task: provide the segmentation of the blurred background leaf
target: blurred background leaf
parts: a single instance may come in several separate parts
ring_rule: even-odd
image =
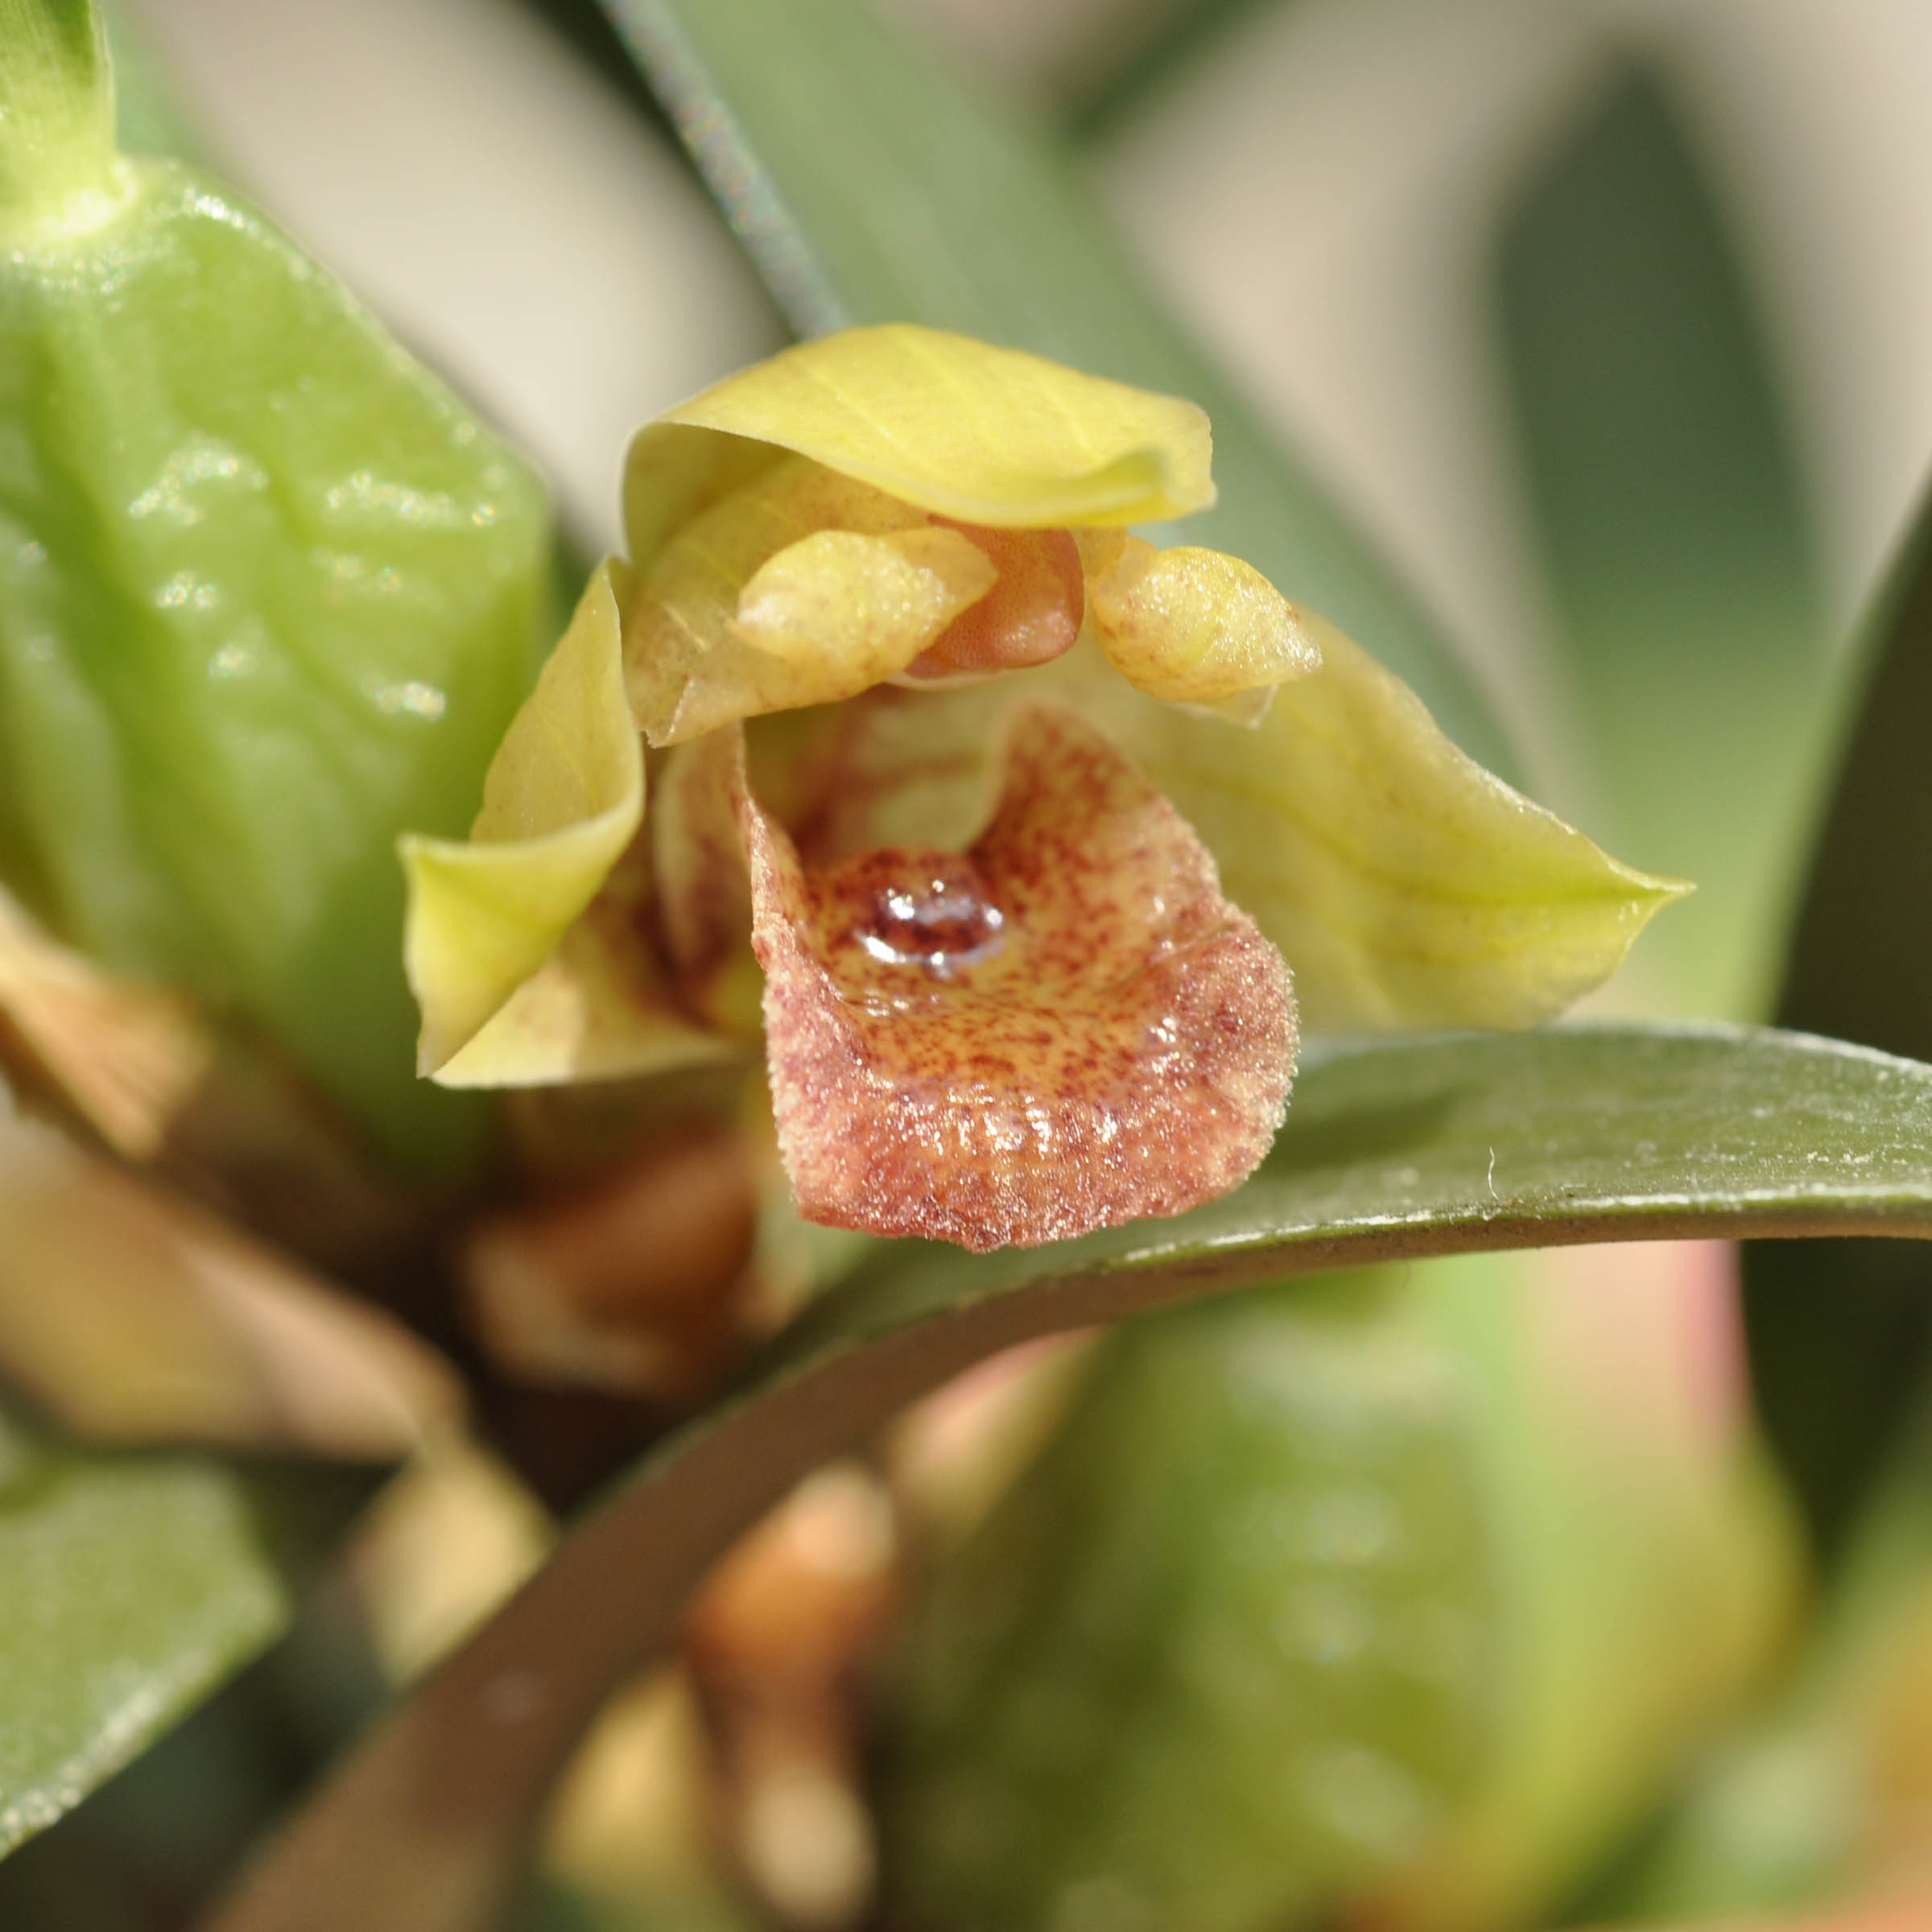
[[[1481,1777],[1507,1649],[1494,1513],[1476,1447],[1483,1407],[1459,1352],[1406,1321],[1399,1273],[1386,1269],[1259,1292],[1119,1327],[1100,1343],[1051,1440],[917,1602],[886,1722],[889,1743],[879,1781],[891,1918],[923,1926],[1044,1928],[1082,1923],[1175,1927],[1298,1923],[1345,1887],[1414,1854]]]
[[[387,1687],[334,1594],[326,1590],[305,1601],[289,1629],[66,1815],[0,1864],[0,1923],[52,1932],[114,1927],[117,1932],[191,1924],[249,1847],[355,1726],[374,1710]]]
[[[1848,1534],[1812,1640],[1765,1707],[1691,1768],[1682,1799],[1587,1903],[1589,1918],[1657,1921],[1748,1911],[1779,1912],[1909,1889],[1923,1880],[1923,1852],[1932,1819],[1932,1414],[1922,1406],[1909,1420]]]
[[[1653,10],[1641,33],[1669,75],[1639,64],[1656,114],[1605,142],[1614,90],[1564,98],[1569,71],[1549,43],[1593,33],[1604,8],[1346,0],[1168,7],[1100,0],[1079,58],[1035,96],[1076,106],[1103,188],[1195,324],[1269,400],[1271,422],[1341,480],[1374,529],[1478,642],[1507,632],[1511,601],[1480,541],[1497,475],[1488,363],[1455,361],[1465,287],[1436,261],[1467,246],[1486,319],[1500,192],[1520,217],[1576,190],[1579,148],[1603,161],[1699,264],[1697,342],[1745,354],[1721,383],[1736,445],[1686,425],[1703,488],[1752,446],[1772,466],[1745,471],[1744,514],[1723,547],[1733,562],[1782,525],[1798,547],[1770,570],[1818,595],[1811,505],[1825,492],[1835,609],[1858,588],[1926,444],[1926,220],[1922,35],[1889,0],[1822,11],[1796,4]],[[258,0],[168,0],[144,10],[206,65],[239,76],[240,126],[272,159],[252,180],[308,234],[322,227],[382,308],[573,471],[579,525],[594,530],[629,423],[776,341],[777,329],[700,219],[659,223],[631,180],[664,181],[643,138],[591,151],[609,105],[553,85],[552,51],[510,27],[497,0],[419,0],[309,10]],[[1852,1440],[1864,1415],[1894,1413],[1866,1373],[1914,1346],[1903,1331],[1867,1333],[1802,1245],[1777,1244],[1767,1258],[1794,1265],[1789,1395],[1814,1361],[1835,1394],[1796,1460],[1818,1516],[1847,1521],[1872,1461],[1823,1482],[1814,1459]],[[1546,1695],[1558,1669],[1600,1696],[1646,1682],[1645,1656],[1618,1649],[1629,1563],[1583,1527],[1576,1549],[1542,1572],[1532,1668],[1542,1708],[1515,1715],[1530,1730],[1590,1709],[1587,1695]],[[1585,824],[1616,841],[1612,789],[1586,768],[1616,755],[1577,706],[1575,735],[1532,669],[1507,706],[1546,796],[1573,809],[1602,786]],[[1459,101],[1472,123],[1542,129],[1531,153],[1480,179],[1436,138]],[[1533,1303],[1550,1286],[1530,1260],[1451,1263],[1455,1293],[1493,1309],[1514,1274]],[[1662,1274],[1628,1249],[1597,1284],[1612,1313]],[[1521,1494],[1508,1506],[1527,1563],[1562,1515]],[[1793,369],[1807,415],[1805,482],[1794,483],[1788,417]],[[1841,1371],[1822,1352],[1841,1307],[1861,1340]],[[1769,843],[1740,807],[1731,815],[1746,877]],[[574,0],[544,0],[617,78]],[[1498,1776],[1534,1781],[1548,1744],[1531,1740]],[[1531,1487],[1550,1439],[1526,1432],[1515,1454]],[[1136,208],[1160,175],[1178,184],[1160,221]],[[1659,236],[1618,233],[1608,237],[1656,266]],[[905,0],[900,11],[932,19],[985,9]],[[567,423],[573,411],[607,417],[608,447]],[[1644,997],[1680,1010],[1692,995],[1675,977]],[[621,360],[588,345],[592,318],[623,341]],[[501,45],[518,85],[495,86],[485,50]],[[1808,704],[1791,631],[1780,630],[1794,692]],[[1589,275],[1543,236],[1564,287]],[[1610,343],[1612,372],[1632,381],[1635,343]],[[1557,401],[1555,440],[1571,448],[1575,404]],[[420,143],[415,159],[382,142],[390,120]],[[1879,1260],[1914,1266],[1915,1245],[1873,1244]],[[1500,1353],[1524,1347],[1528,1331],[1497,1318]],[[528,199],[505,199],[506,171],[543,185]],[[1731,587],[1717,616],[1741,624],[1749,601]],[[1219,127],[1227,138],[1200,169],[1187,157]],[[1027,4],[1036,44],[1059,10]],[[1673,837],[1665,801],[1637,801]],[[1134,45],[1142,21],[1179,37]],[[1657,756],[1638,706],[1637,755]],[[1458,192],[1482,211],[1472,242]],[[1609,585],[1624,621],[1639,598]],[[1269,261],[1299,265],[1270,287]],[[541,132],[535,104],[560,104]]]
[[[1697,896],[1647,949],[1649,977],[1673,1010],[1756,1018],[1772,999],[1785,898],[1809,815],[1821,739],[1827,638],[1822,587],[1785,416],[1734,248],[1668,93],[1654,69],[1634,61],[1616,72],[1501,215],[1496,268],[1503,343],[1527,482],[1562,652],[1575,678],[1612,816],[1603,836],[1614,848],[1698,883]]]
[[[1855,655],[1864,687],[1839,750],[1836,791],[1811,853],[1811,870],[1794,932],[1778,1014],[1785,1024],[1915,1055],[1932,1051],[1932,509],[1921,508]],[[1872,1243],[1836,1242],[1787,1253],[1767,1247],[1750,1251],[1745,1283],[1753,1373],[1765,1425],[1804,1503],[1822,1550],[1835,1554],[1925,1381],[1932,1346],[1932,1269],[1920,1254]]]
[[[280,1633],[291,1618],[298,1578],[341,1533],[372,1486],[365,1472],[234,1464],[189,1455],[88,1453],[62,1447],[10,1412],[0,1412],[0,1852],[50,1825]]]

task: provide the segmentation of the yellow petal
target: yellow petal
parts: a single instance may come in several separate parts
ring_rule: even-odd
[[[706,446],[720,435],[795,451],[917,507],[968,522],[997,526],[1117,526],[1183,516],[1213,502],[1208,421],[1195,405],[1092,377],[1030,355],[909,324],[852,329],[797,346],[725,381],[640,432],[626,464],[625,522],[634,560],[642,562],[687,518],[755,466],[755,458]]]
[[[844,700],[904,670],[961,613],[992,588],[997,572],[984,552],[955,530],[929,526],[877,536],[845,530],[823,530],[788,546],[763,562],[743,585],[731,616],[708,638],[671,605],[646,604],[634,621],[630,688],[640,723],[654,745],[692,739],[748,716]]]
[[[467,843],[407,834],[399,844],[409,887],[405,962],[423,1016],[419,1071],[441,1071],[540,967],[595,894],[640,824],[644,807],[643,754],[624,697],[617,593],[609,563],[594,574],[566,631],[506,735],[485,779],[484,802]]]
[[[659,914],[647,833],[641,828],[592,899],[549,956],[475,1036],[444,1064],[435,1078],[446,1087],[511,1088],[637,1077],[728,1059],[744,1048],[691,1018],[657,951]]]
[[[642,1076],[729,1059],[742,1049],[685,1016],[679,1009],[674,989],[638,931],[617,918],[606,918],[617,898],[608,888],[568,931],[555,951],[489,1022],[436,1075],[439,1085],[464,1088],[528,1087]]]
[[[1238,559],[1196,547],[1157,551],[1138,539],[1129,538],[1108,567],[1088,579],[1087,609],[1099,647],[1124,677],[1147,695],[1172,703],[1212,704],[1311,673],[1321,659],[1308,621],[1261,573]]]

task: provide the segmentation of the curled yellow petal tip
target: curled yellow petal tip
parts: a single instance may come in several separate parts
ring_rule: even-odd
[[[1113,667],[1139,689],[1167,702],[1211,705],[1315,671],[1322,661],[1311,623],[1259,572],[1241,559],[1196,547],[1157,551],[1141,539],[1129,538],[1105,568],[1088,578],[1088,608],[1096,639]]]
[[[569,625],[510,729],[486,777],[483,803],[467,842],[407,834],[398,845],[410,893],[405,934],[405,965],[423,1015],[419,1071],[439,1074],[539,968],[590,902],[639,827],[644,810],[644,758],[624,694],[617,564],[606,564],[592,576]]]
[[[819,530],[781,549],[759,565],[741,588],[733,613],[697,650],[698,633],[673,603],[653,598],[636,605],[630,688],[639,724],[653,745],[667,745],[694,738],[745,716],[848,699],[906,668],[960,614],[989,590],[997,573],[981,551],[952,530],[927,526],[874,535],[848,530]]]

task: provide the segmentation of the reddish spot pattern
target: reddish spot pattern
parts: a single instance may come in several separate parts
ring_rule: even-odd
[[[1085,608],[1084,579],[1080,555],[1072,537],[1066,530],[997,529],[965,524],[935,516],[931,521],[961,533],[988,556],[1000,573],[992,588],[952,621],[908,669],[906,675],[923,679],[1022,668],[1051,661],[1071,649],[1079,636]]]
[[[1008,745],[1004,796],[991,824],[968,853],[882,851],[808,873],[791,839],[749,798],[741,807],[779,1143],[802,1210],[812,1220],[875,1232],[945,1239],[975,1249],[1048,1242],[1142,1216],[1171,1214],[1225,1193],[1253,1170],[1280,1125],[1293,1071],[1295,1022],[1287,968],[1247,916],[1220,897],[1212,861],[1187,824],[1104,737],[1065,712],[1030,708],[1018,718]]]

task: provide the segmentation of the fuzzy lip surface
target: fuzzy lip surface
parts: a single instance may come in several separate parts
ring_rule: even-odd
[[[803,1213],[825,1224],[948,1241],[973,1249],[1043,1244],[1141,1216],[1170,1215],[1228,1191],[1259,1163],[1282,1119],[1295,1056],[1295,1013],[1286,966],[1247,915],[1221,897],[1213,861],[1186,822],[1108,741],[1067,712],[1030,707],[1016,717],[1007,744],[1004,793],[989,827],[965,853],[890,848],[811,872],[784,832],[745,794],[739,807],[752,886],[754,947],[763,969],[768,1056],[781,1148]]]

